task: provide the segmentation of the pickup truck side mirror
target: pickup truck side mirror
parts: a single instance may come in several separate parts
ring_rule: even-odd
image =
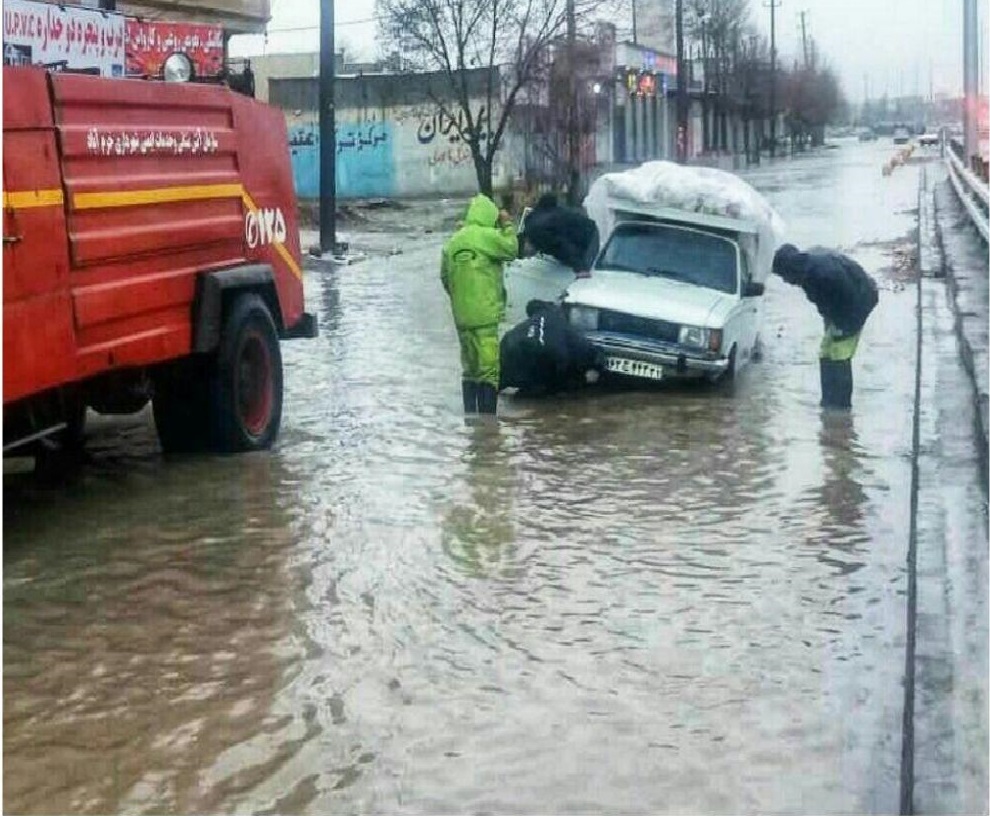
[[[765,285],[762,283],[750,282],[744,285],[743,293],[743,297],[759,297],[764,295],[765,291]]]

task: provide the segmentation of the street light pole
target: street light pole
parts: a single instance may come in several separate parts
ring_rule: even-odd
[[[676,0],[675,13],[677,72],[677,96],[676,100],[677,122],[677,135],[676,142],[678,163],[687,163],[688,110],[687,71],[684,50],[683,9],[683,0]]]
[[[774,158],[776,150],[776,127],[777,123],[776,110],[776,50],[775,27],[775,10],[782,4],[781,0],[769,0],[771,27],[771,52],[769,101],[770,113],[770,156]]]
[[[336,149],[334,96],[335,72],[334,19],[334,0],[321,0],[320,35],[319,117],[320,159],[320,249],[323,254],[332,253],[335,247],[335,153]]]
[[[978,60],[978,23],[977,0],[964,0],[963,38],[964,70],[964,99],[963,110],[965,161],[968,168],[972,165],[973,156],[978,153],[978,75],[979,71]]]
[[[580,201],[578,188],[580,183],[579,158],[581,133],[579,132],[578,85],[576,74],[576,19],[575,0],[566,0],[567,53],[569,84],[568,131],[567,145],[568,167],[568,184],[567,199],[570,206],[576,206]]]

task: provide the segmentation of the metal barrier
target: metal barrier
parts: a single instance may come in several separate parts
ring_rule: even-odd
[[[967,168],[959,156],[953,140],[945,153],[950,179],[956,192],[974,224],[986,242],[990,243],[990,223],[988,223],[988,212],[990,212],[990,187]]]

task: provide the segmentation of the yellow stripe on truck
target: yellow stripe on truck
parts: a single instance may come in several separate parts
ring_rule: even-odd
[[[3,209],[23,209],[56,206],[63,204],[63,191],[59,189],[44,189],[42,190],[34,190],[7,192],[3,191]]]
[[[123,191],[75,193],[72,200],[75,210],[111,208],[225,198],[240,198],[243,194],[243,186],[239,184],[215,184]]]
[[[259,209],[242,184],[231,184],[197,185],[124,191],[86,192],[73,194],[72,199],[75,210],[102,209],[226,198],[240,198],[247,209],[256,214]],[[62,205],[63,193],[61,189],[3,192],[3,207],[17,209]],[[276,251],[295,276],[301,281],[303,276],[301,268],[283,243],[276,241],[272,244]]]

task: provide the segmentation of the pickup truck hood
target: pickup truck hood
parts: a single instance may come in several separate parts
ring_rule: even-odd
[[[565,302],[615,311],[645,318],[661,320],[679,324],[721,329],[738,300],[736,296],[705,288],[657,277],[650,277],[634,273],[599,270],[594,270],[591,277],[577,280],[567,290]]]

